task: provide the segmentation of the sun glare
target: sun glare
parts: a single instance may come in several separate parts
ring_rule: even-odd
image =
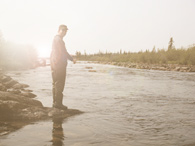
[[[38,53],[38,57],[43,58],[48,58],[50,55],[51,50],[49,48],[45,47],[38,47],[37,51]]]

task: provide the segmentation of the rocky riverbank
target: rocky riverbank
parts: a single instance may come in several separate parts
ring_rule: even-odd
[[[143,69],[154,70],[169,71],[173,71],[188,72],[195,72],[195,66],[193,65],[186,65],[170,64],[148,64],[136,63],[120,62],[101,62],[99,61],[94,63],[106,64],[119,66],[131,68]]]
[[[47,107],[43,107],[42,103],[40,101],[33,99],[37,96],[31,92],[33,91],[25,88],[30,87],[26,84],[22,84],[14,80],[10,77],[0,72],[0,136],[3,135],[7,134],[22,127],[23,126],[30,123],[31,122],[39,120],[43,120],[53,118],[67,118],[67,117],[82,113],[81,111],[73,109],[62,110],[54,108]]]

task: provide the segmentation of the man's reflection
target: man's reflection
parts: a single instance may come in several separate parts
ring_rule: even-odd
[[[64,144],[63,145],[64,135],[62,126],[63,120],[63,118],[53,118],[53,123],[52,138],[52,146],[63,146]]]

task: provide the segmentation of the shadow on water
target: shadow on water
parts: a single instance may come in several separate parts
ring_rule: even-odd
[[[52,136],[52,141],[51,139],[52,145],[53,146],[64,146],[64,143],[63,142],[65,138],[63,131],[62,122],[63,124],[64,118],[54,118],[52,119],[53,123]]]

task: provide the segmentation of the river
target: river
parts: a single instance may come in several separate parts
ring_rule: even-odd
[[[21,146],[60,146],[64,145],[69,146],[154,146],[195,146],[195,73],[175,72],[137,69],[83,62],[79,62],[76,64],[69,63],[67,70],[66,86],[64,92],[64,98],[63,103],[70,108],[81,110],[84,114],[71,117],[60,121],[50,120],[34,122],[16,131],[4,136],[0,136],[0,146],[6,146],[18,145]],[[23,71],[18,71],[10,72],[9,75],[21,83],[28,84],[35,94],[38,96],[35,98],[42,102],[44,106],[52,107],[51,77],[50,66]]]

